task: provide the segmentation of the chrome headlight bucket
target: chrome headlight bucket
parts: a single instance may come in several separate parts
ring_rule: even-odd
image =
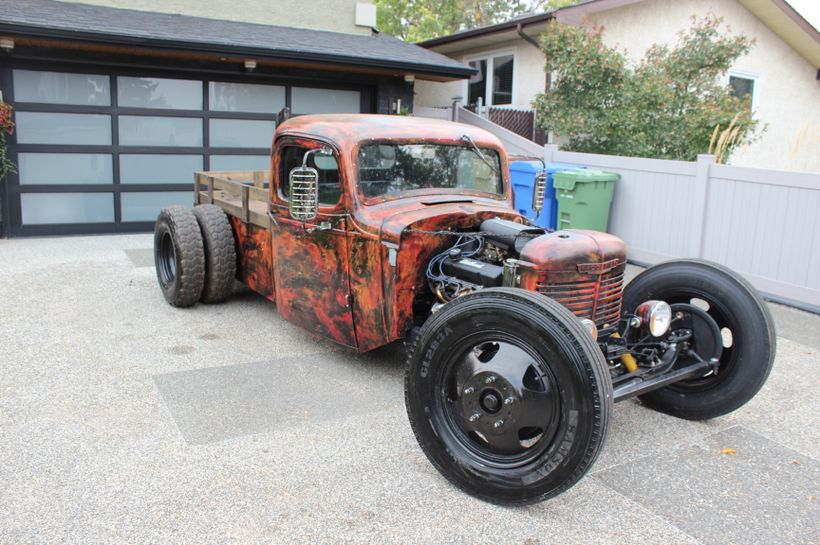
[[[671,325],[672,317],[672,311],[670,305],[664,301],[650,300],[638,306],[635,313],[647,327],[651,335],[655,337],[661,337],[668,331]]]
[[[590,334],[593,340],[597,340],[598,336],[598,330],[596,324],[591,320],[587,318],[581,318],[580,321],[582,325]]]

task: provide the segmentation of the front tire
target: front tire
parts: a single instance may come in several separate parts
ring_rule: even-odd
[[[405,378],[405,399],[410,423],[421,448],[435,468],[454,485],[480,499],[499,504],[526,504],[548,499],[568,489],[586,474],[598,455],[606,438],[613,401],[610,377],[600,349],[576,317],[561,305],[539,294],[516,289],[493,288],[460,297],[431,316],[414,339]]]
[[[190,307],[198,301],[203,290],[205,266],[202,236],[196,218],[190,209],[180,206],[163,208],[158,217],[155,226],[154,247],[155,267],[160,288],[167,302],[174,307]]]
[[[649,407],[674,416],[691,420],[705,420],[721,416],[736,410],[752,399],[764,384],[772,368],[776,349],[776,336],[770,312],[758,292],[743,278],[726,267],[704,260],[675,260],[652,267],[638,275],[624,290],[623,308],[632,311],[643,301],[653,299],[665,301],[670,304],[691,304],[704,310],[714,320],[721,335],[717,340],[706,339],[706,344],[718,346],[720,364],[717,372],[701,378],[679,382],[640,396],[641,401]],[[698,344],[697,333],[694,342]]]

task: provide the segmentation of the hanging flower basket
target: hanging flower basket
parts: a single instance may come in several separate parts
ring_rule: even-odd
[[[16,165],[8,159],[6,137],[13,134],[14,125],[11,105],[0,100],[0,180],[9,172],[16,172]]]

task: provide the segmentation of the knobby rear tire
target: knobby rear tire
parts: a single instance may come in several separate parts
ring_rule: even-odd
[[[180,206],[173,206],[162,209],[155,224],[154,247],[155,264],[159,285],[164,297],[169,304],[176,307],[190,307],[198,301],[203,291],[205,273],[204,250],[202,235],[194,213],[190,209]]]
[[[218,206],[211,204],[206,204],[194,207],[193,212],[199,225],[202,235],[204,246],[205,268],[204,287],[200,298],[201,302],[211,304],[223,302],[230,296],[236,275],[237,257],[233,232],[226,213]]]

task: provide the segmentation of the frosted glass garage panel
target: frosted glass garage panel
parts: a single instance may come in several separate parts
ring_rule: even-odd
[[[111,145],[111,120],[109,115],[89,114],[74,114],[43,112],[16,112],[15,116],[16,120],[17,142],[23,144],[58,144],[81,145]]]
[[[202,119],[198,118],[164,117],[152,116],[119,116],[119,145],[144,146],[201,147],[203,143],[203,130]]]
[[[275,121],[221,119],[210,119],[210,147],[262,148],[270,148],[275,130]]]
[[[292,111],[297,114],[322,113],[359,113],[361,104],[360,92],[356,91],[292,87]]]
[[[18,162],[19,180],[21,185],[44,184],[113,184],[112,156],[108,154],[56,153],[18,153]]]
[[[13,70],[13,85],[15,102],[23,102],[53,104],[106,106],[111,105],[110,77],[106,75],[79,74],[43,71]]]
[[[105,223],[114,222],[114,214],[113,193],[45,193],[29,194],[25,193],[20,196],[21,200],[22,224],[27,225],[50,224]]]
[[[252,170],[257,171],[270,169],[270,157],[265,155],[212,155],[210,159],[210,170],[219,171],[244,170]]]
[[[120,182],[124,184],[193,184],[194,171],[203,171],[203,157],[199,155],[134,154],[133,154],[122,154],[120,158]]]
[[[125,192],[121,193],[121,201],[122,221],[155,221],[161,209],[165,207],[175,205],[192,206],[193,202],[193,191],[184,191],[180,192]]]
[[[119,107],[128,107],[162,109],[200,110],[203,108],[202,82],[195,81],[161,78],[141,77],[117,77],[117,94]]]
[[[254,84],[246,84],[222,82],[209,82],[209,110],[214,111],[247,112],[254,113],[266,113],[270,114],[277,113],[285,106],[285,87]]]

